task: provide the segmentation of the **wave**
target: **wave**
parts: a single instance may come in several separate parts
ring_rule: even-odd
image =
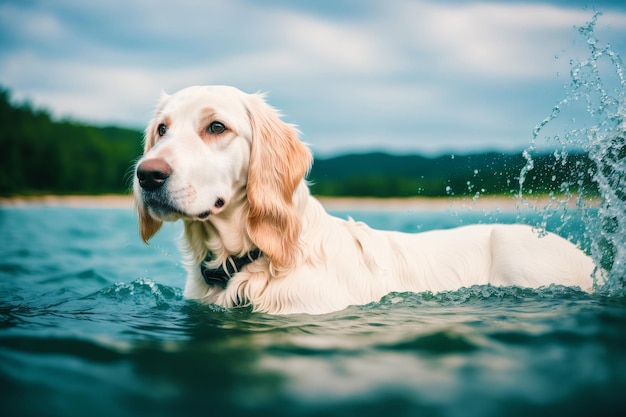
[[[99,291],[95,294],[88,297],[93,298],[104,298],[121,302],[129,302],[133,304],[140,304],[146,306],[166,307],[177,303],[182,300],[182,290],[177,288],[157,283],[149,278],[141,278],[129,283],[120,282]]]

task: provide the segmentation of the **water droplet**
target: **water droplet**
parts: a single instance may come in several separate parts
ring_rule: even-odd
[[[603,46],[593,31],[600,13],[595,13],[592,21],[576,29],[586,42],[588,56],[582,59],[569,59],[571,84],[563,84],[564,98],[555,106],[551,115],[547,117],[534,129],[530,147],[523,155],[527,162],[520,172],[519,196],[523,199],[523,194],[531,195],[548,192],[549,200],[545,206],[535,208],[540,217],[537,227],[543,229],[552,217],[559,218],[560,224],[557,228],[561,230],[572,221],[581,221],[586,225],[581,244],[591,254],[598,265],[609,273],[603,291],[618,295],[626,295],[625,277],[626,252],[622,248],[626,247],[626,192],[621,185],[626,184],[624,124],[626,103],[626,85],[623,81],[626,68],[616,52],[612,50],[610,44]],[[567,112],[563,134],[552,134],[544,136],[546,140],[556,142],[560,148],[554,151],[555,162],[551,169],[556,170],[549,177],[553,183],[552,190],[540,189],[528,189],[532,183],[530,173],[533,168],[532,152],[535,148],[535,139],[543,138],[546,130],[555,128],[553,121],[558,118],[560,111]],[[610,68],[616,72],[622,81],[616,88],[612,85],[614,80],[605,77],[604,68]],[[573,149],[586,152],[584,161],[575,159],[577,155],[569,152]],[[567,210],[574,198],[577,211]],[[590,204],[600,204],[598,210],[588,210]],[[598,194],[601,199],[589,199]]]

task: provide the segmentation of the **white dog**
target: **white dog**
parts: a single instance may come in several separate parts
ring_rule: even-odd
[[[267,105],[260,94],[247,94],[228,86],[196,86],[163,96],[145,133],[144,156],[137,162],[134,183],[134,195],[139,215],[142,239],[147,242],[159,229],[163,221],[183,220],[184,226],[184,247],[188,276],[184,292],[186,297],[227,307],[251,305],[255,311],[277,314],[300,313],[326,313],[378,300],[388,292],[436,292],[477,285],[539,287],[555,283],[591,291],[594,265],[591,259],[569,242],[553,234],[540,238],[526,225],[478,225],[414,234],[373,230],[363,223],[343,220],[330,216],[310,193],[304,179],[313,160],[309,149],[299,140],[296,129],[280,120],[277,112]]]

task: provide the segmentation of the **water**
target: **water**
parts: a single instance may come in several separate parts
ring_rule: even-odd
[[[185,279],[175,242],[180,232],[180,224],[166,224],[149,247],[142,244],[137,234],[135,217],[130,210],[35,207],[0,209],[0,295],[0,416],[39,416],[230,415],[344,415],[377,416],[381,414],[451,416],[543,415],[620,415],[626,408],[622,393],[626,388],[626,298],[587,294],[561,286],[537,290],[510,288],[475,287],[436,295],[403,293],[390,294],[379,302],[321,316],[270,316],[243,309],[229,310],[187,302],[180,292]],[[519,213],[447,212],[350,212],[355,218],[379,227],[411,232],[481,222],[515,222]],[[581,223],[573,224],[569,232],[576,235]]]
[[[527,208],[532,208],[543,219],[535,225],[542,228],[550,217],[558,217],[564,226],[581,215],[585,223],[585,234],[584,238],[590,245],[590,253],[607,274],[602,291],[608,294],[623,294],[626,287],[626,190],[626,68],[619,54],[608,44],[603,44],[596,36],[594,30],[602,13],[596,12],[590,22],[577,29],[588,50],[582,58],[570,60],[570,83],[564,86],[564,98],[552,108],[552,113],[534,128],[531,144],[523,153],[527,163],[520,173],[520,199]],[[569,179],[560,184],[554,184],[549,200],[544,206],[535,206],[526,197],[534,191],[525,187],[526,180],[534,169],[533,152],[541,141],[555,147],[553,170],[557,171],[566,164],[568,156],[572,151],[584,151],[590,159],[591,166],[578,166]],[[600,198],[600,212],[588,211],[590,196]],[[576,211],[567,210],[574,200]]]
[[[565,86],[566,97],[537,128],[526,156],[529,163],[520,174],[520,211],[485,213],[477,211],[425,212],[352,212],[348,214],[379,228],[415,232],[464,224],[521,221],[554,231],[579,243],[607,271],[606,283],[592,295],[558,286],[536,290],[480,286],[437,294],[393,293],[376,302],[321,316],[270,316],[249,311],[198,305],[182,298],[181,290],[185,278],[175,244],[181,225],[167,223],[148,247],[141,244],[131,210],[37,207],[0,209],[0,406],[0,416],[163,416],[168,415],[375,416],[386,415],[409,416],[621,416],[626,414],[626,299],[624,289],[626,256],[624,82],[623,64],[609,46],[602,46],[592,33],[597,17],[579,31],[589,46],[589,57],[572,62],[572,84]],[[555,165],[566,159],[572,147],[586,151],[594,165],[591,171],[597,192],[589,190],[580,176],[556,187],[546,206],[534,207],[529,199],[524,179],[532,173],[535,144],[546,137],[555,145]],[[566,125],[582,114],[590,116],[581,126],[568,127],[564,133],[548,134],[572,103],[584,103]],[[585,198],[591,194],[600,199],[600,208],[592,208]],[[608,78],[600,70],[612,71]]]

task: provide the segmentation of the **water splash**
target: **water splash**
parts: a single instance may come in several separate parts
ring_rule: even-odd
[[[533,209],[540,214],[541,222],[537,226],[544,228],[548,220],[556,215],[560,216],[561,223],[565,225],[576,215],[583,216],[586,226],[584,246],[591,254],[600,268],[606,271],[603,286],[597,285],[602,292],[611,295],[626,295],[626,68],[619,55],[609,44],[603,45],[596,36],[594,30],[601,13],[596,11],[591,21],[577,30],[585,42],[589,54],[582,60],[570,60],[570,84],[564,87],[566,96],[552,108],[551,114],[534,128],[531,143],[523,154],[527,162],[519,174],[519,199],[524,207]],[[532,155],[542,135],[549,142],[553,142],[558,146],[554,152],[554,171],[566,164],[571,150],[583,151],[586,155],[589,163],[577,161],[575,169],[571,170],[570,178],[549,194],[549,198],[544,206],[535,206],[526,196],[532,194],[532,189],[527,189],[527,179],[535,167]],[[547,128],[552,128],[565,117],[571,117],[566,123],[574,126],[556,134],[546,134]],[[596,275],[597,281],[603,273],[598,271]]]
[[[182,299],[182,291],[177,288],[169,287],[165,285],[159,284],[147,278],[140,278],[130,283],[117,283],[112,286],[99,291],[98,294],[111,298],[117,299],[124,302],[131,301],[139,305],[154,305],[158,307],[168,307],[174,302]]]

